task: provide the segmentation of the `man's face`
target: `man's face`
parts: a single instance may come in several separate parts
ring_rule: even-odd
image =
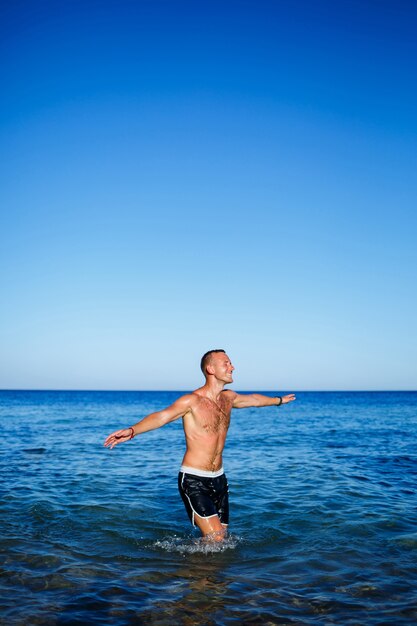
[[[233,382],[232,374],[235,369],[230,360],[227,354],[218,352],[213,354],[210,360],[209,368],[211,373],[219,380],[226,384],[229,384]]]

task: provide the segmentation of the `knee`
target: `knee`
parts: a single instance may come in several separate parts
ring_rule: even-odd
[[[204,537],[204,539],[209,542],[213,541],[216,542],[222,542],[226,538],[227,530],[228,529],[223,528],[220,530],[213,531],[209,533],[207,533]]]

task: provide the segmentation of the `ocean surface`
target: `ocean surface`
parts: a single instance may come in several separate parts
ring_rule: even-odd
[[[166,626],[259,625],[360,625],[397,626],[417,623],[417,447],[417,392],[297,393],[297,401],[289,406],[234,410],[223,462],[230,484],[231,534],[224,544],[206,545],[191,527],[177,491],[177,475],[184,448],[181,420],[109,450],[102,446],[107,434],[173,402],[182,392],[34,392],[0,391],[1,454],[0,459],[0,621],[1,625],[121,624]]]

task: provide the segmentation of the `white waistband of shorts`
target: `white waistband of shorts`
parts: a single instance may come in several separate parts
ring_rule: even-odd
[[[215,478],[220,476],[225,473],[223,467],[216,471],[210,471],[194,468],[188,466],[182,465],[180,468],[180,472],[195,475],[202,477],[206,477]]]

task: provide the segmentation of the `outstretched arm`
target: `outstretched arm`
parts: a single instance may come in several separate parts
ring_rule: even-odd
[[[142,433],[159,428],[170,422],[174,421],[189,411],[190,407],[190,396],[186,395],[175,401],[172,405],[165,409],[148,415],[134,425],[130,427],[116,431],[108,436],[103,445],[112,449],[114,446],[131,439],[135,436]]]
[[[236,394],[234,399],[233,406],[235,408],[261,407],[274,405],[279,406],[282,404],[286,404],[295,400],[296,398],[295,394],[290,394],[283,396],[279,396],[273,397],[267,396],[260,394]]]

